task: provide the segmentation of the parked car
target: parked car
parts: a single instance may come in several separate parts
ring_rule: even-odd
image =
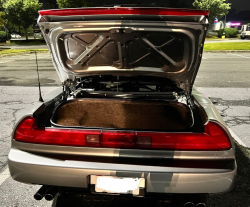
[[[241,39],[249,38],[250,36],[250,26],[247,26],[245,30],[243,31],[242,31],[241,35]]]
[[[34,30],[34,39],[43,39],[43,36],[41,30]]]
[[[21,37],[22,36],[16,33],[12,33],[11,35],[11,39],[20,39]]]
[[[208,25],[208,11],[166,8],[130,7],[105,7],[99,8],[63,9],[39,11],[38,24],[42,29],[51,52],[55,68],[61,80],[63,89],[59,88],[47,96],[19,120],[12,134],[12,143],[8,158],[10,173],[13,179],[19,182],[44,185],[34,196],[38,200],[44,197],[51,201],[58,192],[70,191],[78,187],[78,192],[102,195],[118,195],[130,194],[135,197],[160,196],[168,194],[192,194],[225,193],[233,188],[236,172],[235,149],[233,140],[225,123],[213,104],[205,95],[193,86],[202,58],[203,47]]]

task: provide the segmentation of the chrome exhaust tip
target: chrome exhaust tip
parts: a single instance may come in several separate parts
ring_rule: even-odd
[[[205,203],[198,203],[197,202],[196,207],[206,207]]]
[[[192,202],[186,202],[184,205],[184,207],[194,207],[194,203]]]
[[[198,194],[193,196],[195,205],[195,207],[206,207],[206,205],[201,195]]]
[[[58,192],[57,188],[55,187],[51,187],[45,194],[45,198],[48,202],[49,201],[53,200],[56,195]]]
[[[192,196],[188,194],[186,194],[182,196],[183,202],[184,200],[183,206],[186,207],[194,207],[195,206],[193,200]]]
[[[38,200],[42,200],[46,193],[50,188],[50,186],[43,185],[34,195],[34,199]]]

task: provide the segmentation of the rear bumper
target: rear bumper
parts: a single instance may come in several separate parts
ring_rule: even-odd
[[[149,193],[223,193],[231,190],[233,186],[236,174],[236,167],[234,170],[210,169],[194,169],[186,168],[183,172],[183,168],[148,166],[127,165],[121,164],[98,163],[78,161],[63,161],[44,157],[25,152],[17,149],[11,149],[8,158],[10,173],[13,179],[20,182],[36,184],[42,184],[58,186],[71,187],[88,188],[89,180],[89,175],[102,175],[124,177],[142,177],[146,178],[146,191]]]

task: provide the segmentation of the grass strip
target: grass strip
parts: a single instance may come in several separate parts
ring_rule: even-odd
[[[206,40],[210,40],[217,39],[215,40],[220,39],[222,39],[217,36],[213,35],[207,35],[206,38]]]
[[[44,51],[44,52],[49,50],[47,49],[5,49],[1,50],[0,48],[0,55],[6,55],[20,53],[27,53],[37,51],[37,52]]]
[[[1,47],[2,46],[17,45],[46,45],[45,40],[41,39],[37,39],[23,40],[16,39],[14,40],[9,41],[12,43],[8,44],[4,42],[0,42]]]
[[[248,42],[233,42],[229,43],[231,42],[213,43],[205,44],[204,46],[204,50],[250,50],[250,41]]]

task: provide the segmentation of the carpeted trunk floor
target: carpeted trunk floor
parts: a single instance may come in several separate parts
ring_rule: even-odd
[[[116,100],[81,99],[74,101],[70,101],[59,108],[56,114],[55,121],[57,124],[65,126],[73,126],[96,127],[110,128],[150,130],[182,130],[191,127],[193,123],[192,113],[189,107],[181,103],[153,102],[147,102]]]

